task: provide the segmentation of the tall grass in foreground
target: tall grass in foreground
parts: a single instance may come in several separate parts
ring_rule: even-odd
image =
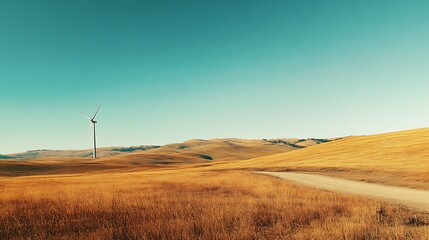
[[[363,198],[328,192],[295,185],[275,178],[243,172],[197,172],[161,171],[157,173],[105,174],[71,177],[48,177],[4,179],[0,181],[0,239],[192,239],[429,239],[428,215],[415,213],[397,206]]]

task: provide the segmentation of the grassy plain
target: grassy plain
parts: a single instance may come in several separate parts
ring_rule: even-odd
[[[162,170],[128,173],[106,173],[74,175],[58,175],[4,178],[0,179],[1,192],[0,197],[0,239],[208,239],[429,239],[428,215],[374,200],[298,186],[276,178],[239,171],[205,171],[201,169],[187,170]]]
[[[172,144],[140,152],[119,154],[98,159],[49,157],[23,160],[0,160],[0,235],[0,239],[429,239],[429,216],[425,213],[371,199],[299,186],[276,178],[255,174],[252,170],[291,171],[308,171],[354,179],[404,186],[429,189],[429,128],[401,132],[359,137],[350,137],[323,144],[311,141],[286,143],[257,140],[221,139],[207,141],[203,140],[193,140],[178,144]],[[310,145],[305,149],[295,144]]]

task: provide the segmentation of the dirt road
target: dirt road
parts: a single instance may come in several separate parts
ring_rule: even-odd
[[[415,208],[429,212],[429,191],[425,190],[420,190],[400,187],[388,186],[377,184],[348,180],[337,178],[319,175],[308,174],[288,172],[257,172],[259,173],[273,176],[292,181],[296,183],[327,190],[352,194],[362,195],[374,197],[403,204],[409,207]]]

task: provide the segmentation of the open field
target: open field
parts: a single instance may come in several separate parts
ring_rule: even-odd
[[[429,129],[414,130],[370,136],[346,138],[329,142],[314,140],[243,140],[239,139],[193,140],[178,144],[171,144],[156,148],[122,153],[97,159],[53,157],[30,159],[0,160],[0,239],[110,239],[351,239],[429,239],[429,215],[417,210],[368,198],[326,191],[298,185],[277,178],[255,174],[252,170],[297,171],[312,172],[352,179],[418,188],[428,189],[429,175]]]
[[[428,216],[422,213],[414,212],[397,206],[359,197],[323,191],[295,185],[279,179],[246,172],[228,171],[207,172],[184,170],[165,170],[161,171],[130,173],[19,177],[15,178],[1,178],[0,183],[2,191],[0,195],[0,239],[20,239],[24,238],[43,239],[107,239],[278,239],[429,239]]]
[[[286,153],[272,155],[216,166],[218,168],[253,169],[258,170],[281,171],[309,171],[357,180],[382,183],[393,185],[427,189],[429,189],[429,128],[406,131],[359,137],[350,137]]]

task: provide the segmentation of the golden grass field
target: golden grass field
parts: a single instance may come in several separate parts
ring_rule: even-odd
[[[277,178],[256,174],[253,170],[277,170],[310,171],[348,178],[427,189],[428,184],[429,128],[393,133],[360,137],[352,137],[321,144],[301,142],[310,145],[306,148],[295,148],[288,145],[271,144],[257,140],[194,140],[178,144],[172,144],[141,152],[104,157],[99,159],[50,157],[33,159],[0,161],[0,239],[429,239],[429,214],[404,207],[367,198],[325,191],[297,185]]]
[[[368,136],[350,137],[286,153],[265,156],[244,161],[234,162],[222,167],[226,168],[249,169],[257,169],[281,171],[310,171],[348,178],[373,182],[377,182],[400,186],[429,189],[429,128],[390,133]]]
[[[279,179],[247,172],[227,171],[164,170],[160,171],[129,173],[112,173],[80,175],[6,178],[0,180],[2,192],[0,196],[0,239],[429,239],[428,215],[373,200],[297,186]]]

